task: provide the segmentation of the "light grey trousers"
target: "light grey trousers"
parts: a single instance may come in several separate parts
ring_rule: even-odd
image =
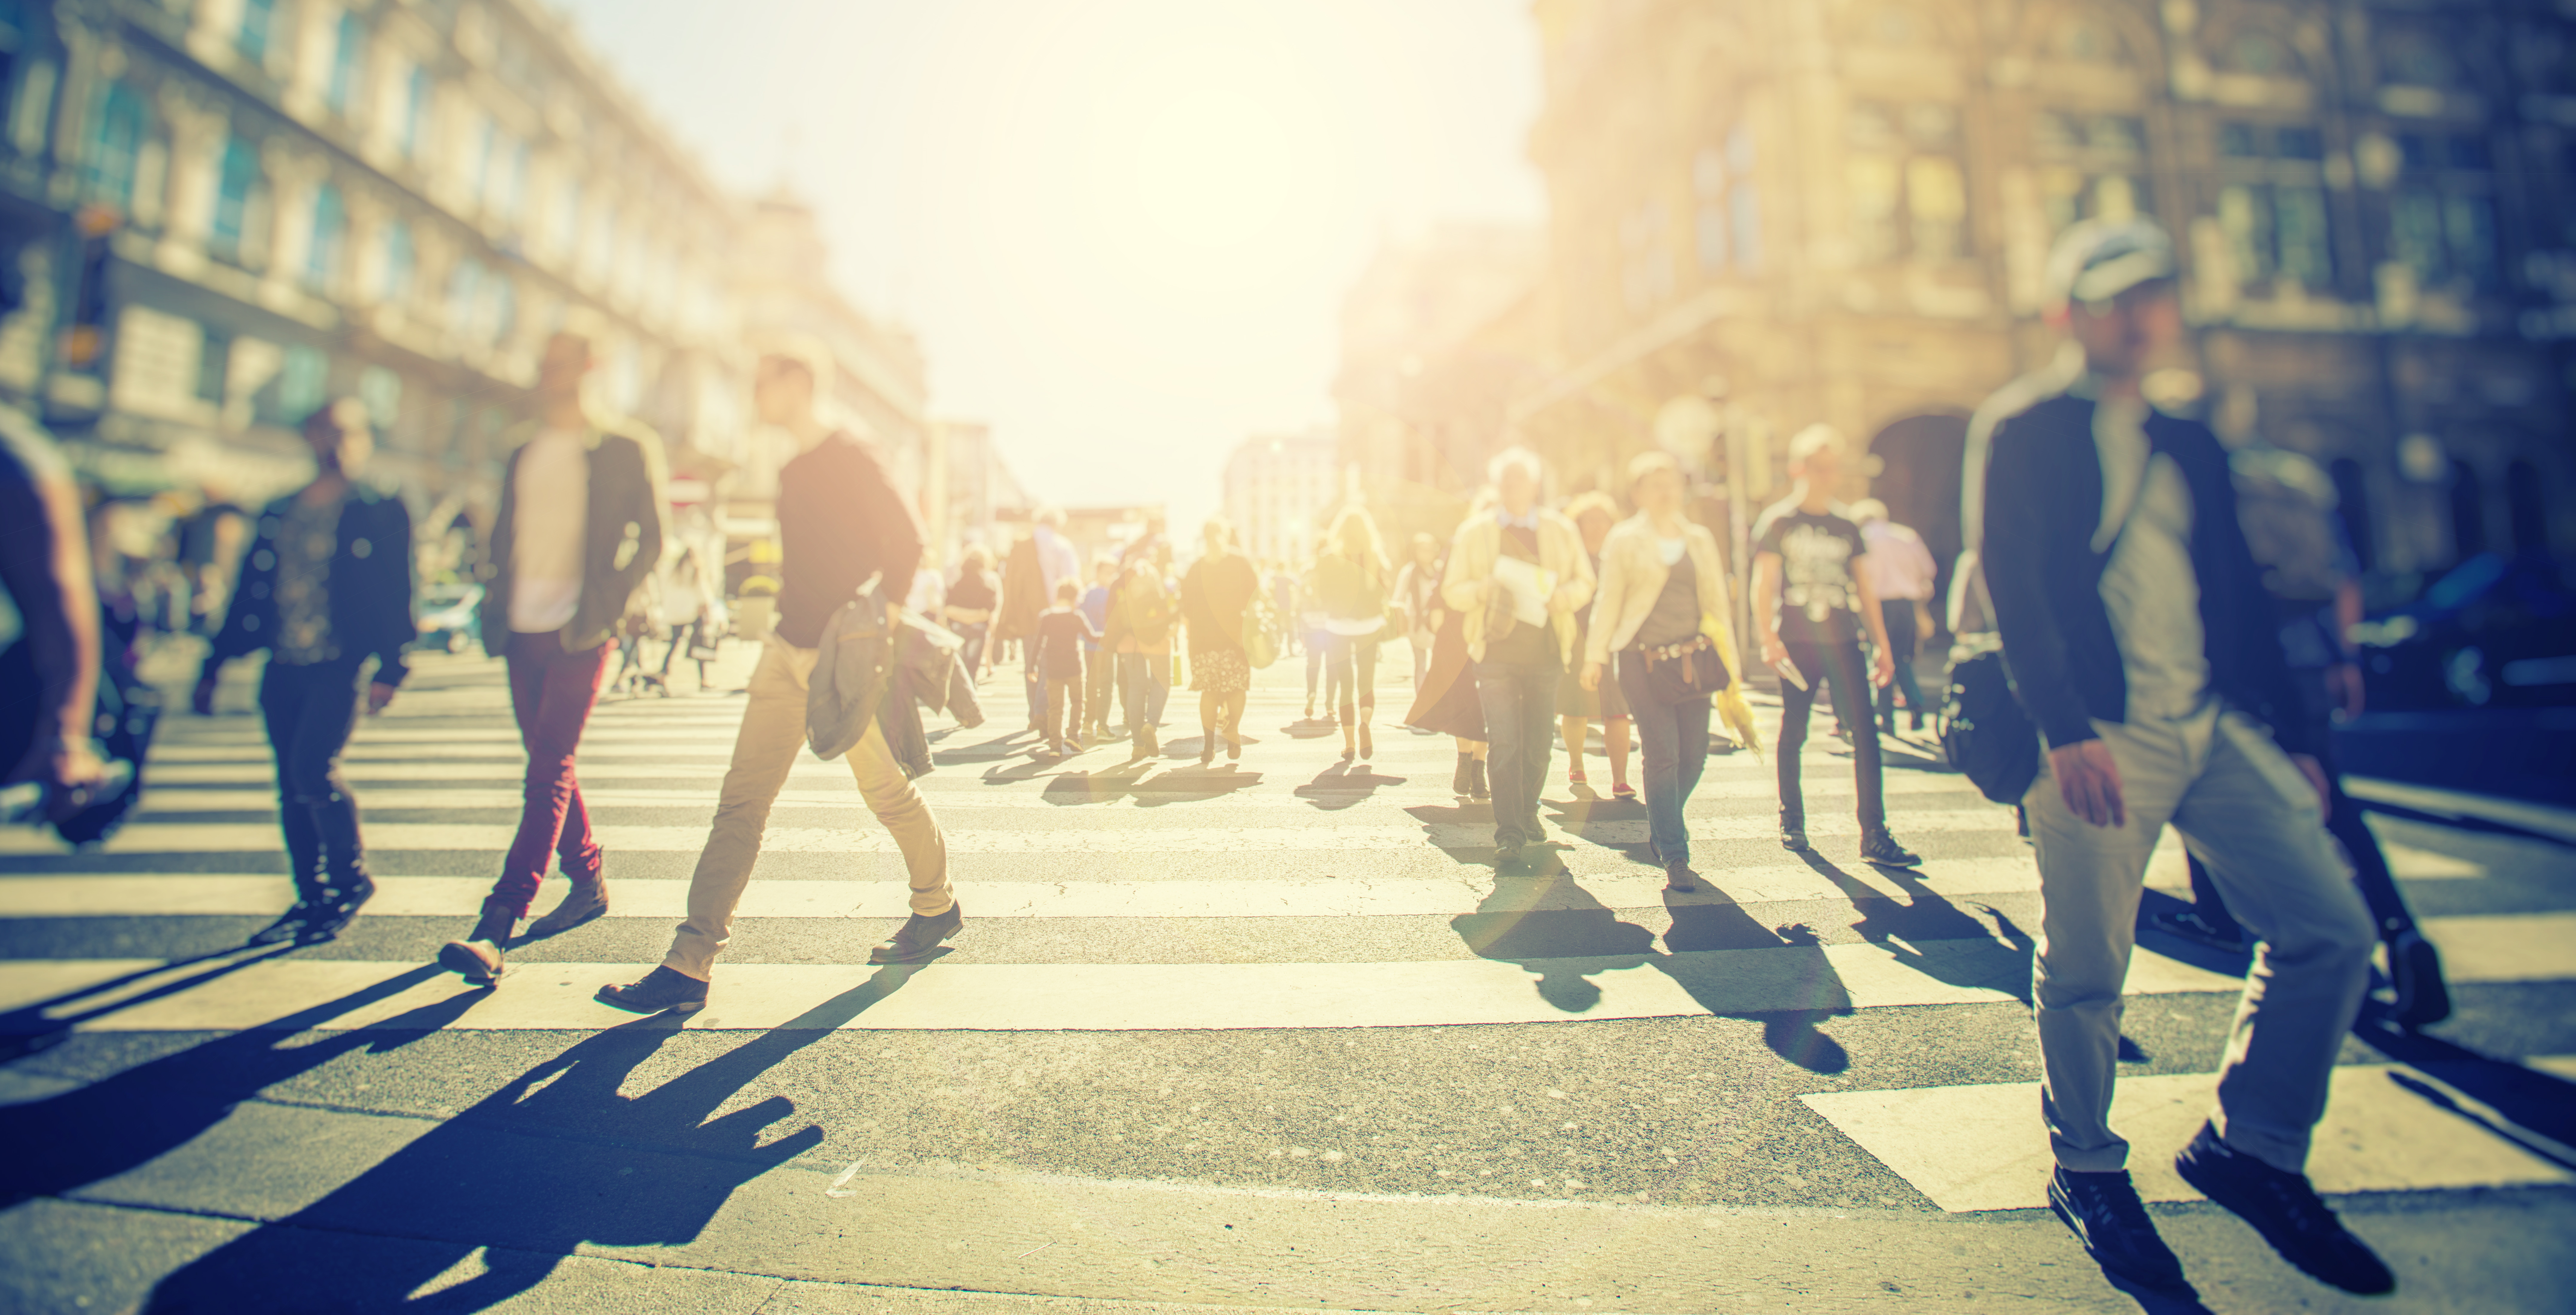
[[[2046,763],[2024,800],[2041,875],[2044,909],[2034,988],[2044,1074],[2042,1110],[2058,1164],[2075,1172],[2123,1169],[2129,1146],[2109,1127],[2125,981],[2146,868],[2158,835],[2169,822],[2209,869],[2231,911],[2259,942],[2220,1070],[2213,1124],[2229,1146],[2289,1172],[2303,1172],[2313,1128],[2324,1111],[2331,1066],[2365,992],[2376,937],[2370,915],[2324,830],[2315,790],[2260,723],[2215,703],[2182,721],[2094,722],[2119,769],[2127,823],[2118,829],[2092,826],[2067,808]]]

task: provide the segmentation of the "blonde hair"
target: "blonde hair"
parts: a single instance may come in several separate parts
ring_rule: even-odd
[[[1670,472],[1678,476],[1681,470],[1678,460],[1668,453],[1658,450],[1648,450],[1631,459],[1626,468],[1626,482],[1632,496],[1636,487],[1648,478],[1658,473]]]
[[[1847,445],[1840,432],[1828,424],[1819,422],[1806,427],[1793,436],[1787,447],[1787,461],[1792,464],[1800,463],[1820,452],[1829,450],[1839,455],[1847,451]]]
[[[1386,561],[1378,528],[1364,508],[1354,506],[1345,509],[1336,517],[1327,535],[1328,545],[1358,563],[1372,580],[1382,577],[1386,569]]]

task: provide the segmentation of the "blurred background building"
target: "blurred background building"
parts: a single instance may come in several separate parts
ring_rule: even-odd
[[[2231,442],[2260,437],[2311,455],[2332,474],[2355,545],[2387,598],[2481,552],[2576,555],[2576,444],[2569,443],[2576,291],[2576,21],[2561,9],[2497,0],[2423,4],[2146,0],[1761,4],[1747,0],[1539,0],[1546,103],[1528,143],[1551,200],[1545,269],[1536,289],[1472,329],[1444,323],[1405,292],[1423,258],[1392,250],[1353,291],[1340,392],[1346,451],[1375,489],[1402,489],[1436,448],[1452,479],[1471,480],[1479,455],[1514,434],[1540,448],[1564,487],[1605,483],[1624,456],[1658,443],[1681,449],[1753,507],[1783,491],[1779,449],[1800,425],[1829,420],[1867,448],[1874,490],[1947,561],[1958,548],[1959,455],[1969,411],[2000,383],[2049,359],[2055,343],[2040,319],[2041,265],[2055,235],[2080,217],[2144,213],[2163,222],[2183,249],[2191,361],[2159,380],[2169,405],[2198,407]],[[1499,424],[1487,389],[1404,392],[1405,362],[1430,373],[1439,342],[1532,338],[1516,317],[1545,323],[1510,367]],[[1412,347],[1401,327],[1410,308],[1434,347]]]
[[[25,243],[26,308],[0,327],[0,394],[42,416],[86,475],[108,491],[257,503],[306,475],[293,425],[329,395],[364,399],[383,436],[373,478],[404,493],[426,533],[465,543],[493,511],[506,427],[520,415],[543,339],[571,319],[593,330],[602,361],[598,401],[654,427],[668,444],[680,533],[741,556],[768,533],[780,439],[751,422],[748,379],[761,334],[795,330],[826,341],[839,362],[838,412],[882,448],[903,485],[927,501],[934,479],[923,352],[906,330],[865,314],[830,290],[811,212],[783,194],[748,203],[726,194],[577,43],[563,21],[529,0],[0,0],[0,227]],[[972,454],[983,466],[961,483],[982,490],[996,481],[989,445]]]
[[[1228,458],[1224,473],[1224,511],[1237,532],[1243,553],[1256,560],[1302,565],[1313,555],[1325,514],[1342,499],[1344,482],[1341,441],[1333,430],[1320,428],[1301,434],[1247,437]]]

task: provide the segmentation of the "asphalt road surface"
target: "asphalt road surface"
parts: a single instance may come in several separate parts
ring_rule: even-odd
[[[603,702],[579,767],[613,883],[611,917],[511,952],[511,973],[485,991],[429,966],[438,944],[465,931],[516,820],[520,757],[496,663],[425,657],[393,711],[362,726],[347,757],[383,893],[338,941],[289,951],[240,948],[287,900],[264,740],[237,669],[220,717],[166,722],[145,813],[102,851],[69,855],[30,832],[0,838],[0,1127],[0,1308],[12,1311],[941,1311],[1226,1308],[1612,1311],[2195,1308],[2114,1288],[2045,1209],[2028,966],[2040,905],[2027,847],[1921,735],[1890,748],[1895,831],[1928,861],[1913,875],[1858,862],[1848,760],[1818,728],[1804,767],[1816,856],[1776,844],[1771,768],[1744,751],[1715,757],[1690,811],[1696,862],[1717,890],[1672,896],[1643,856],[1644,809],[1612,798],[1596,729],[1588,789],[1568,786],[1560,750],[1544,794],[1554,858],[1535,876],[1496,876],[1485,807],[1451,794],[1452,743],[1387,727],[1411,697],[1392,647],[1374,758],[1344,764],[1337,729],[1303,721],[1300,659],[1259,673],[1242,761],[1199,767],[1193,694],[1173,693],[1160,758],[1133,762],[1123,741],[1064,761],[1031,757],[1015,672],[985,684],[986,725],[933,724],[938,769],[920,782],[945,826],[967,924],[948,955],[916,969],[869,969],[864,955],[903,912],[902,862],[836,762],[798,764],[704,1014],[639,1021],[588,999],[658,962],[679,915],[742,702],[720,691]],[[2402,1278],[2394,1300],[2352,1301],[2305,1279],[2170,1174],[2169,1159],[2202,1117],[2244,964],[2149,934],[2131,975],[2120,1111],[2140,1183],[2210,1310],[2561,1311],[2576,1281],[2576,814],[2389,791],[2412,812],[2374,821],[2455,978],[2458,1015],[2419,1038],[2365,1026],[2345,1046],[2313,1173]],[[2151,876],[2151,910],[2185,885],[2171,837]]]

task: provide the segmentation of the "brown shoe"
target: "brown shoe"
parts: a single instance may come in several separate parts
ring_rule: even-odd
[[[496,981],[503,971],[504,949],[512,937],[517,921],[517,914],[487,902],[474,929],[466,939],[449,941],[438,952],[437,961],[441,967],[458,973],[468,980],[488,984]]]
[[[588,881],[574,880],[563,901],[553,910],[532,922],[527,929],[529,938],[540,939],[555,936],[603,916],[609,911],[609,901],[604,879],[595,877]]]

